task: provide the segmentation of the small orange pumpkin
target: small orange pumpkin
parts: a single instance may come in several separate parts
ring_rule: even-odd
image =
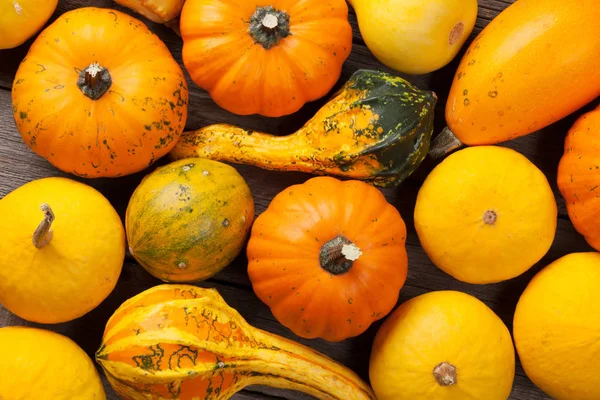
[[[576,230],[583,235],[588,243],[596,250],[600,251],[600,206],[600,106],[598,108],[580,117],[568,133],[565,142],[565,152],[560,162],[558,172],[558,187],[565,200],[569,216]]]
[[[176,142],[184,128],[187,116],[187,86],[183,72],[162,41],[138,20],[115,10],[87,7],[65,13],[39,35],[17,71],[12,91],[13,112],[17,127],[25,143],[35,152],[63,171],[85,177],[115,177],[138,172],[169,152]]]
[[[276,319],[300,337],[309,338],[319,337],[331,341],[340,341],[363,333],[372,323],[388,314],[396,303],[407,276],[407,254],[405,249],[406,227],[399,213],[376,188],[359,181],[342,181],[329,177],[316,177],[303,184],[292,186],[277,195],[264,213],[258,217],[253,227],[247,251],[249,263],[248,271],[255,292],[260,299],[270,307]]]
[[[296,112],[307,102],[321,98],[329,92],[340,76],[342,65],[349,55],[352,47],[352,30],[348,20],[348,7],[344,0],[274,0],[268,1],[234,0],[187,0],[182,11],[180,27],[183,40],[183,61],[194,82],[207,91],[219,106],[231,112],[242,115],[259,114],[271,117],[278,117]]]

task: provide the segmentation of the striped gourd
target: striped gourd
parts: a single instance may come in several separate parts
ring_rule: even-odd
[[[224,400],[248,385],[265,385],[304,392],[323,400],[375,400],[372,391],[355,373],[307,347],[250,326],[235,310],[228,306],[216,290],[186,285],[159,285],[126,301],[108,321],[101,346],[95,358],[103,368],[110,383],[121,398],[134,400],[191,399]]]

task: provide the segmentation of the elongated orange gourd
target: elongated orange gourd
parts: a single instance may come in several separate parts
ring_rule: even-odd
[[[108,321],[101,346],[95,357],[102,366],[109,381],[119,396],[129,400],[197,399],[212,400],[225,400],[246,386],[259,384],[301,391],[323,400],[376,400],[372,390],[351,371],[309,348],[250,326],[236,311],[227,305],[216,290],[184,285],[161,285],[150,289],[126,301]]]
[[[502,142],[532,133],[553,123],[578,109],[600,95],[600,3],[596,0],[519,0],[496,17],[480,34],[471,45],[461,62],[454,79],[446,107],[446,120],[449,129],[437,138],[430,154],[437,157],[461,145],[486,145]]]

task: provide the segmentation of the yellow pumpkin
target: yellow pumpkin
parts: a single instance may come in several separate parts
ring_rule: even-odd
[[[454,59],[474,28],[478,10],[478,0],[348,0],[356,12],[361,34],[371,52],[384,64],[398,71],[413,74],[425,74],[441,68]]]
[[[92,361],[84,351],[72,340],[60,334],[46,330],[35,328],[11,326],[0,328],[0,399],[13,400],[43,399],[60,400],[102,400],[107,399],[98,373]]]
[[[125,232],[119,216],[105,197],[91,187],[69,179],[54,177],[30,182],[10,193],[0,201],[0,304],[23,319],[40,323],[54,323],[65,322],[82,316],[100,304],[114,288],[120,274],[125,252]]]
[[[515,356],[510,333],[498,316],[483,303],[472,296],[457,291],[439,291],[418,296],[402,304],[384,323],[376,335],[372,350],[369,371],[371,383],[378,400],[413,400],[417,399],[458,400],[471,399],[506,400],[511,392],[515,368]]]
[[[464,149],[449,156],[430,173],[419,191],[414,214],[415,227],[423,248],[434,264],[457,279],[466,282],[480,284],[497,282],[513,278],[523,273],[536,263],[547,253],[555,236],[557,220],[557,207],[552,190],[544,174],[524,156],[513,150],[494,146],[484,146]]]
[[[0,0],[0,50],[13,48],[20,45],[39,31],[52,15],[56,8],[58,0]]]
[[[523,368],[530,379],[555,400],[600,400],[600,389],[597,366],[600,355],[600,313],[597,308],[600,301],[600,254],[596,252],[571,254],[563,257],[546,267],[533,278],[522,295],[517,305],[513,324],[515,343]]]

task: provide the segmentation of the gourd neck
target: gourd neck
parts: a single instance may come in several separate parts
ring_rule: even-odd
[[[455,366],[447,362],[442,362],[435,367],[433,371],[434,378],[440,386],[452,386],[457,384],[457,372]]]
[[[449,127],[445,127],[442,131],[433,141],[429,152],[429,156],[433,159],[438,159],[450,153],[451,152],[464,146],[464,145],[458,138],[450,129]]]
[[[43,212],[44,216],[43,219],[38,226],[33,234],[32,239],[33,244],[36,248],[40,249],[46,245],[51,241],[52,237],[52,231],[50,230],[53,222],[55,218],[54,214],[52,210],[48,204],[43,204],[40,208]]]
[[[105,94],[112,85],[112,79],[108,70],[97,63],[92,63],[86,68],[82,70],[77,81],[77,85],[84,95],[93,100],[97,100]]]
[[[273,387],[298,391],[309,394],[319,399],[342,400],[377,400],[371,388],[359,377],[353,371],[306,347],[261,330],[256,339],[264,335],[266,343],[270,344],[270,348],[257,350],[257,355],[261,362],[260,374],[246,382],[243,386],[266,384]],[[269,377],[269,382],[265,382],[265,377]]]
[[[340,275],[348,272],[352,267],[355,261],[359,259],[362,254],[361,249],[348,239],[340,235],[324,244],[321,249],[319,257],[320,264],[323,269],[333,275]]]
[[[280,41],[290,35],[290,15],[283,11],[278,10],[271,6],[258,7],[250,19],[249,33],[255,43],[259,44],[267,50],[279,44]]]

